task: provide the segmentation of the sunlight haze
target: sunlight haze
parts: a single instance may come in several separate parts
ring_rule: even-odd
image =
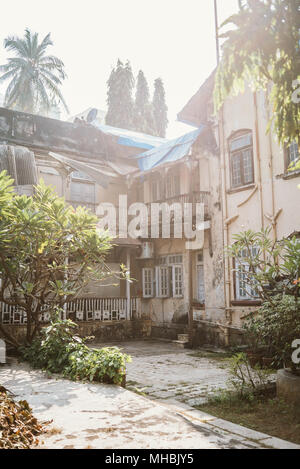
[[[0,61],[2,65],[11,54],[4,50],[3,39],[9,35],[18,35],[22,36],[26,27],[40,34],[40,40],[50,31],[55,46],[48,51],[64,61],[68,77],[63,84],[62,91],[72,115],[77,114],[92,106],[106,110],[106,85],[111,69],[119,58],[123,61],[130,60],[135,77],[140,69],[144,71],[152,94],[152,86],[155,78],[160,77],[164,80],[169,117],[168,137],[175,137],[192,129],[176,121],[176,115],[200,86],[216,65],[214,17],[214,0],[113,0],[107,1],[97,0],[73,1],[67,0],[54,0],[50,3],[39,0],[16,1],[5,5],[5,19],[2,23],[0,37]],[[218,0],[220,22],[237,10],[238,0]],[[0,93],[4,94],[7,83],[1,85]]]

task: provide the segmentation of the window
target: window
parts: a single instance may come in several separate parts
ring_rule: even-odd
[[[76,182],[72,181],[71,183],[70,192],[70,197],[71,201],[77,202],[94,204],[95,202],[95,185],[93,184],[81,182]]]
[[[142,273],[143,279],[142,277],[143,285],[143,297],[146,298],[152,298],[153,296],[153,269],[151,268],[143,268]]]
[[[182,264],[183,260],[183,255],[172,255],[162,256],[158,258],[157,263],[155,270],[156,292],[156,296],[160,298],[167,298],[171,296],[177,298],[183,297],[183,268]],[[145,279],[142,283],[145,284]],[[145,292],[145,286],[144,289]]]
[[[297,143],[295,142],[294,142],[287,148],[286,157],[286,169],[289,169],[289,167],[294,165],[299,158],[300,157],[299,152],[299,148]]]
[[[197,263],[196,267],[197,277],[197,299],[201,304],[205,304],[205,291],[204,274],[203,253],[202,251],[201,253],[197,254]]]
[[[162,184],[161,179],[159,174],[157,174],[154,179],[151,180],[151,198],[152,202],[157,202],[161,200],[162,200],[163,196],[162,191]]]
[[[172,172],[167,175],[166,182],[166,198],[172,198],[177,196],[180,195],[180,175],[177,173]]]
[[[92,178],[83,172],[81,171],[73,171],[72,174],[72,178],[76,179],[89,180],[90,180],[91,182]]]
[[[249,265],[244,259],[247,257],[249,257],[246,250],[243,250],[240,257],[235,259],[235,266],[236,270],[235,274],[236,286],[236,300],[252,300],[258,297],[257,292],[253,285],[249,285],[249,274],[248,276],[249,269]],[[252,255],[255,256],[259,253],[257,248],[252,248]]]
[[[177,298],[183,296],[183,269],[181,265],[176,265],[172,266],[172,281],[173,297]]]
[[[159,266],[161,267],[156,267],[156,287],[157,291],[156,292],[156,296],[161,298],[165,298],[169,297],[169,267],[167,266]]]
[[[182,264],[183,260],[183,256],[181,255],[171,255],[169,256],[168,257],[168,264]]]
[[[253,150],[252,133],[248,133],[231,139],[229,143],[231,171],[231,184],[232,188],[235,188],[250,184],[254,182],[253,154]]]

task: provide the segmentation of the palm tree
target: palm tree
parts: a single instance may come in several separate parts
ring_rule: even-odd
[[[42,108],[47,113],[50,109],[54,101],[61,102],[68,113],[68,109],[59,88],[66,76],[63,62],[55,56],[50,55],[46,55],[47,48],[53,44],[49,34],[45,36],[41,43],[38,42],[38,33],[32,33],[29,29],[25,29],[25,33],[24,38],[16,37],[7,37],[4,41],[4,47],[8,50],[14,52],[16,56],[8,59],[8,63],[0,66],[0,72],[4,72],[0,78],[0,82],[10,79],[5,96],[5,106],[11,108],[18,109],[24,112],[34,113],[39,112]]]

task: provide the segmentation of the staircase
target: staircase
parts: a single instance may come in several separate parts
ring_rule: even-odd
[[[184,348],[188,348],[189,342],[190,342],[189,335],[190,334],[178,334],[177,339],[178,340],[173,340],[172,343],[174,343],[177,347]]]

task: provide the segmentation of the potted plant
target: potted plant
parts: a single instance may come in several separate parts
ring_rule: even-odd
[[[299,366],[292,361],[294,340],[300,340],[300,241],[295,237],[274,242],[271,238],[269,229],[256,233],[250,230],[235,236],[235,243],[228,248],[229,255],[235,258],[243,257],[243,261],[240,266],[245,284],[261,299],[262,304],[256,316],[252,316],[246,326],[248,339],[254,344],[250,350],[250,358],[252,353],[252,364],[257,360],[257,344],[264,346],[266,352],[264,362],[265,366],[270,366],[272,358],[272,366],[284,366],[283,370],[278,370],[277,390],[278,394],[286,399],[300,404],[300,373]]]

